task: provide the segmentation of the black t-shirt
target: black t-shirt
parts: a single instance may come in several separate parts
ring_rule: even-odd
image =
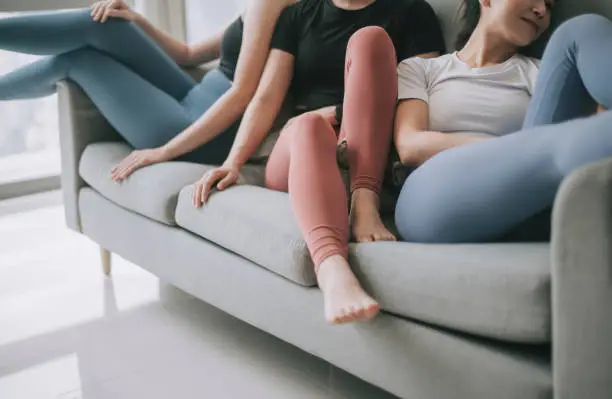
[[[300,110],[311,110],[341,103],[344,95],[344,75],[346,51],[350,37],[360,29],[369,26],[379,26],[385,29],[394,43],[398,58],[398,62],[419,54],[434,52],[445,53],[445,46],[439,22],[431,6],[424,0],[378,0],[361,10],[346,10],[336,7],[332,0],[302,0],[283,11],[278,21],[270,48],[282,50],[295,56],[295,68],[291,91]]]
[[[243,22],[241,17],[240,17],[230,25],[225,31],[221,45],[221,52],[219,70],[233,82],[242,43],[243,29]]]

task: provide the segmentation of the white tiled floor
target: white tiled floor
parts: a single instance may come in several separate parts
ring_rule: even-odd
[[[387,398],[391,396],[334,367],[223,313],[158,280],[155,276],[119,258],[114,258],[113,279],[105,279],[102,275],[97,246],[87,239],[64,228],[60,193],[50,193],[24,199],[0,202],[0,399],[160,399],[221,398]]]

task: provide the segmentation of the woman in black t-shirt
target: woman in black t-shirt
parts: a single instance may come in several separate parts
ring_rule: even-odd
[[[298,116],[288,123],[272,153],[266,171],[267,188],[289,192],[292,206],[314,262],[319,284],[324,293],[326,319],[333,324],[373,318],[379,312],[379,305],[362,290],[348,263],[349,215],[346,194],[336,156],[337,142],[346,143],[350,176],[352,234],[360,242],[396,240],[384,226],[378,211],[378,195],[390,145],[397,94],[396,60],[417,56],[436,56],[445,50],[440,28],[433,10],[425,0],[303,0],[282,12],[272,40],[272,48],[260,86],[244,117],[231,153],[223,166],[205,175],[194,190],[194,200],[199,207],[206,200],[213,185],[222,190],[236,182],[239,171],[267,134],[289,90],[292,94]]]
[[[89,9],[24,14],[0,19],[0,48],[11,51],[48,56],[0,77],[0,101],[42,97],[55,93],[58,80],[70,79],[84,90],[110,123],[135,150],[112,173],[113,180],[121,180],[143,166],[176,158],[200,163],[220,164],[228,154],[238,127],[237,123],[255,92],[263,71],[276,21],[282,10],[296,0],[251,0],[244,15],[224,31],[194,45],[182,43],[154,26],[121,0],[98,1]],[[217,59],[221,53],[221,67],[210,72],[199,83],[180,67],[197,66]]]

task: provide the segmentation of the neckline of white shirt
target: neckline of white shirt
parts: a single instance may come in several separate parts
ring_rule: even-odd
[[[471,72],[476,73],[492,73],[501,72],[507,69],[513,65],[520,56],[518,53],[514,55],[503,63],[498,64],[485,67],[475,68],[471,67],[458,56],[458,52],[456,51],[451,54],[451,55],[454,60],[459,63]]]

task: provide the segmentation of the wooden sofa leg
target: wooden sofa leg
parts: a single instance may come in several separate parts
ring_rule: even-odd
[[[111,272],[111,252],[102,247],[100,247],[100,252],[103,269],[105,276],[110,276]]]

